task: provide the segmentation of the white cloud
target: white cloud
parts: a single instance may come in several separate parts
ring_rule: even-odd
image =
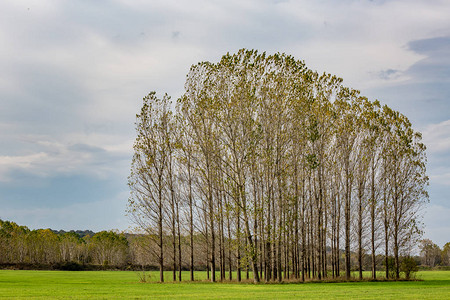
[[[424,57],[409,50],[406,46],[410,41],[432,36],[438,36],[443,28],[450,28],[450,22],[445,11],[450,10],[450,4],[441,2],[405,1],[390,1],[380,4],[364,1],[331,2],[326,1],[320,3],[310,2],[309,6],[300,5],[296,6],[293,2],[285,9],[300,18],[305,14],[310,13],[314,14],[315,25],[310,27],[314,30],[315,35],[310,41],[306,41],[306,47],[298,42],[296,52],[306,53],[303,58],[321,70],[337,74],[343,77],[346,83],[357,88],[369,88],[393,83],[377,77],[380,71],[391,69],[404,71]],[[395,83],[408,80],[409,77],[402,76],[395,79]]]
[[[28,169],[26,170],[32,169],[36,170],[36,163],[41,162],[49,158],[46,153],[41,152],[35,154],[20,156],[0,156],[0,181],[8,182],[10,180],[7,173],[13,169]]]
[[[7,182],[11,180],[10,173],[17,170],[35,175],[41,177],[45,177],[54,176],[60,174],[81,174],[103,178],[120,175],[127,176],[121,173],[127,172],[132,154],[132,140],[117,141],[117,137],[113,135],[94,134],[89,135],[77,134],[69,135],[62,139],[58,140],[48,136],[28,136],[21,138],[28,143],[37,145],[38,152],[29,154],[17,155],[6,155],[0,156],[0,181]]]
[[[434,183],[442,185],[449,186],[450,188],[450,172],[445,172],[447,173],[435,174],[429,176],[431,182]]]
[[[423,132],[423,141],[427,147],[427,151],[431,153],[439,153],[448,152],[450,149],[450,120],[448,120],[435,124],[429,124]]]

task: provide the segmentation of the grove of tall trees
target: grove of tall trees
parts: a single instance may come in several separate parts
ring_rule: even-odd
[[[428,198],[425,148],[419,132],[414,131],[407,117],[376,101],[370,101],[356,90],[343,86],[340,78],[327,74],[319,74],[308,69],[304,63],[284,54],[269,55],[243,49],[235,54],[226,54],[218,63],[202,62],[192,66],[187,76],[184,94],[174,103],[167,94],[159,99],[154,91],[145,97],[136,121],[136,138],[129,182],[131,191],[128,213],[148,239],[160,269],[160,282],[164,281],[164,268],[173,270],[173,280],[181,278],[181,269],[188,266],[193,281],[195,265],[204,264],[210,281],[216,281],[216,270],[220,280],[231,279],[234,271],[238,281],[251,275],[255,282],[313,278],[342,277],[349,278],[356,269],[361,279],[365,259],[369,257],[373,279],[382,263],[378,254],[383,253],[387,264],[389,256],[394,256],[394,277],[399,278],[401,257],[409,254],[421,235],[420,210]],[[181,261],[188,254],[189,261]]]

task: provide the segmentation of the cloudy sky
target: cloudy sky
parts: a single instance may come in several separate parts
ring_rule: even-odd
[[[372,100],[377,99],[409,117],[415,129],[422,132],[427,147],[430,202],[424,215],[425,236],[442,246],[450,240],[450,68],[450,2],[445,0],[402,0],[242,1],[235,0],[215,1],[73,0],[16,0],[0,2],[0,217],[33,228],[112,230],[126,230],[130,225],[125,213],[129,192],[127,186],[134,136],[134,121],[143,97],[153,89],[160,95],[167,91],[174,99],[182,95],[185,77],[191,65],[201,61],[218,61],[223,54],[243,48],[255,49],[269,53],[284,52],[304,61],[310,69],[334,74],[343,78],[345,85],[358,89]]]

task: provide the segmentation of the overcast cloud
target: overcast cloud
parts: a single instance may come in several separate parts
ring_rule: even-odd
[[[129,225],[125,212],[128,195],[127,180],[132,153],[135,115],[139,110],[141,99],[152,89],[160,95],[167,91],[175,99],[182,94],[185,77],[191,65],[201,61],[218,61],[223,54],[245,48],[269,52],[284,52],[304,61],[310,69],[334,74],[344,78],[344,84],[357,89],[372,99],[377,99],[408,116],[416,130],[421,131],[428,148],[430,187],[430,200],[424,220],[426,225],[425,236],[431,238],[441,246],[450,240],[450,203],[447,198],[450,192],[450,3],[446,1],[395,0],[391,1],[267,1],[133,1],[127,0],[105,1],[16,0],[0,2],[0,217],[34,228],[75,229],[126,229]]]

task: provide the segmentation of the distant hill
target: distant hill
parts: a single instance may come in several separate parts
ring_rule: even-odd
[[[77,234],[82,238],[86,236],[91,236],[91,237],[95,235],[95,232],[94,232],[90,230],[70,230],[69,232],[73,232]],[[55,233],[59,235],[62,234],[66,233],[67,231],[61,230],[51,230]]]

